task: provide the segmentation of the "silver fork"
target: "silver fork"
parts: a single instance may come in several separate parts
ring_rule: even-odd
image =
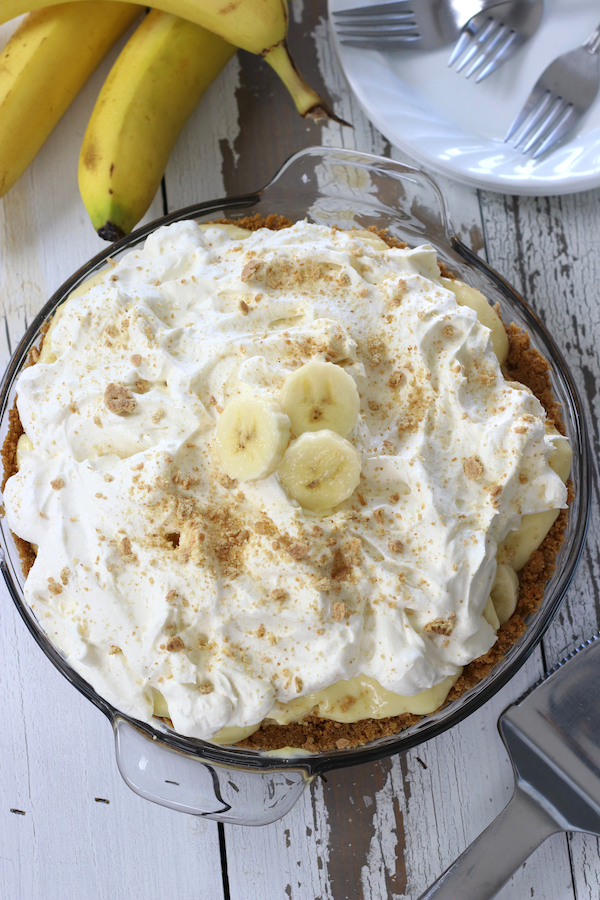
[[[542,0],[513,0],[510,2],[504,2],[471,18],[465,26],[448,62],[449,68],[458,60],[456,71],[460,72],[471,62],[466,72],[467,79],[477,71],[476,82],[480,82],[513,56],[516,52],[535,32],[541,20],[544,4]]]
[[[551,148],[574,128],[594,101],[600,85],[600,76],[598,64],[598,55],[600,48],[600,24],[581,47],[561,55],[548,66],[539,78],[522,108],[511,125],[504,140],[508,141],[523,127],[522,131],[515,143],[516,148],[525,141],[522,151],[527,153],[533,150],[532,157],[536,159]]]
[[[363,49],[412,49],[427,50],[436,49],[456,40],[471,17],[498,4],[499,0],[395,0],[395,1],[333,12],[336,28],[342,44]]]

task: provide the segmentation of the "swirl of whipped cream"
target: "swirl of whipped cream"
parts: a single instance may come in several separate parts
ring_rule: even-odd
[[[484,613],[495,577],[497,547],[527,515],[566,506],[566,488],[547,462],[561,438],[547,433],[544,410],[530,391],[505,381],[486,326],[441,281],[433,248],[381,249],[356,235],[302,222],[276,233],[262,228],[243,240],[220,229],[184,222],[159,229],[81,296],[69,299],[51,333],[52,356],[21,373],[18,386],[18,412],[32,447],[5,489],[5,504],[10,529],[39,548],[24,591],[44,630],[73,666],[100,694],[126,713],[149,722],[157,694],[164,696],[176,731],[208,740],[224,727],[256,725],[281,705],[361,674],[397,694],[414,695],[456,676],[464,665],[490,650],[496,636]],[[253,393],[276,403],[286,376],[315,358],[340,365],[355,381],[361,400],[358,422],[347,438],[361,457],[361,482],[352,497],[324,515],[310,513],[288,497],[275,472],[260,481],[238,483],[221,472],[215,448],[216,421],[229,400]]]

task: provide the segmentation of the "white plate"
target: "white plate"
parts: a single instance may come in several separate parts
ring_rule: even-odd
[[[343,71],[367,116],[388,140],[430,168],[471,186],[508,193],[527,195],[556,195],[600,187],[600,96],[568,141],[558,149],[534,162],[503,142],[504,135],[542,71],[557,55],[581,45],[600,22],[600,4],[595,0],[546,0],[542,21],[536,33],[509,62],[479,84],[446,66],[453,46],[434,51],[367,51],[341,46],[332,27],[333,39]],[[367,0],[328,0],[330,17],[334,10],[364,5]]]

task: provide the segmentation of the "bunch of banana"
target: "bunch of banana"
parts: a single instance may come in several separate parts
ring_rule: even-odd
[[[286,48],[287,0],[158,0],[159,9],[151,11],[132,36],[112,70],[98,100],[86,133],[79,164],[79,184],[86,208],[101,237],[112,241],[130,232],[144,214],[154,197],[171,151],[183,125],[212,81],[239,47],[263,56],[281,76],[302,116],[335,117],[297,71]],[[112,0],[80,0],[52,7],[47,0],[0,0],[0,24],[36,6],[0,54],[0,197],[12,186],[34,157],[53,128],[104,55],[141,12],[141,5]]]
[[[193,0],[156,0],[156,8],[200,25],[238,47],[263,57],[275,70],[290,92],[301,115],[317,117],[331,115],[319,95],[308,85],[295,66],[288,52],[286,40],[288,21],[288,10],[286,0]],[[51,0],[0,0],[0,24],[27,12],[52,5]]]
[[[82,198],[94,226],[102,238],[113,241],[129,233],[148,209],[158,188],[173,146],[183,127],[207,88],[235,53],[235,47],[206,29],[173,15],[153,9],[135,31],[112,68],[98,98],[84,137],[79,163],[79,185]]]
[[[13,35],[0,55],[0,196],[4,195],[29,165],[56,124],[107,52],[140,14],[139,5],[99,0],[80,2],[42,9],[28,16]]]
[[[220,466],[229,477],[247,481],[261,480],[277,470],[280,481],[290,496],[304,508],[316,512],[323,512],[336,506],[351,495],[359,484],[361,468],[361,458],[347,436],[357,422],[360,404],[358,392],[353,378],[340,367],[328,362],[312,361],[288,375],[283,385],[278,403],[255,396],[244,397],[229,401],[219,419],[216,431],[216,452]]]

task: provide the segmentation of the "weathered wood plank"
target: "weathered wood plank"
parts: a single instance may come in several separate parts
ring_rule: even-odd
[[[184,816],[145,801],[133,794],[121,779],[115,761],[111,728],[107,720],[56,671],[29,636],[3,586],[0,592],[2,627],[0,631],[0,689],[5,700],[0,759],[1,835],[0,878],[5,896],[21,900],[62,900],[79,897],[94,900],[150,900],[174,896],[187,900],[219,900],[223,895],[217,824]],[[21,810],[25,815],[10,813],[11,808]]]
[[[598,484],[600,397],[598,390],[600,371],[598,344],[600,337],[600,313],[597,301],[600,265],[597,249],[600,235],[599,190],[586,193],[552,198],[513,198],[487,193],[482,195],[482,210],[487,250],[490,262],[513,282],[546,323],[567,361],[581,394],[584,411],[590,430],[592,464],[594,469],[591,522],[586,552],[567,599],[544,639],[545,661],[551,666],[600,628],[599,578],[600,574],[600,530]],[[585,835],[576,835],[569,838],[577,898],[590,898],[600,896],[600,854],[597,840]]]
[[[232,898],[276,900],[286,894],[292,900],[317,897],[323,900],[414,900],[496,816],[511,797],[513,781],[511,766],[495,726],[498,714],[537,678],[541,670],[539,654],[494,699],[457,727],[407,754],[358,767],[327,773],[325,785],[318,782],[311,793],[283,821],[259,830],[226,827],[229,880]],[[562,900],[573,897],[568,852],[564,836],[559,835],[546,842],[498,895],[501,900],[521,900],[526,896],[555,897]],[[316,865],[318,877],[307,893],[307,878]]]
[[[116,768],[111,730],[108,721],[60,676],[31,639],[3,586],[0,592],[0,685],[4,712],[0,752],[0,844],[0,895],[18,900],[63,900],[67,898],[143,900],[175,896],[184,900],[220,900],[223,890],[217,825],[181,815],[143,801],[127,789]],[[0,365],[4,365],[31,318],[64,279],[106,245],[95,233],[77,191],[77,160],[86,122],[109,65],[107,61],[86,86],[23,178],[0,203],[0,311],[4,319],[0,328]],[[160,196],[148,214],[151,219],[163,213]],[[11,29],[8,25],[0,31],[0,42]]]

